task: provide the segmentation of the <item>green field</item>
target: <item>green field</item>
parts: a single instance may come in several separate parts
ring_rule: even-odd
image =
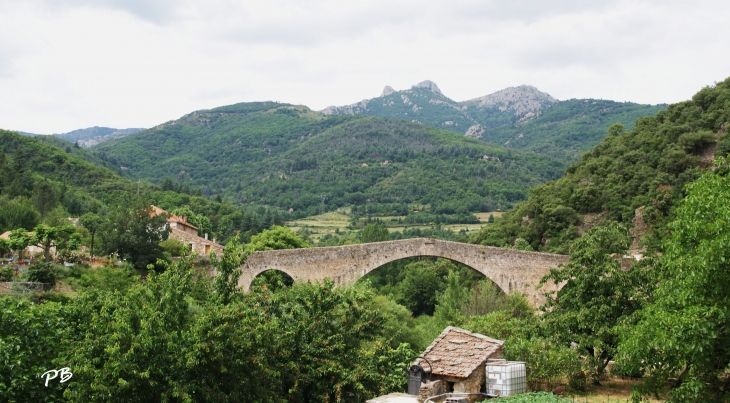
[[[322,236],[329,234],[344,234],[354,230],[351,224],[352,217],[348,208],[342,208],[335,212],[331,212],[286,222],[286,226],[296,232],[305,231],[316,244]],[[496,219],[504,213],[500,212],[494,212],[490,213],[473,213],[480,220],[480,224],[452,224],[441,227],[455,232],[459,232],[463,229],[469,234],[479,232],[488,222],[489,216],[493,214]],[[387,227],[390,232],[401,232],[405,229],[410,228],[431,228],[430,224],[412,225],[407,225],[398,222],[398,218],[402,219],[406,216],[379,216],[372,219],[379,219],[383,225]],[[360,226],[364,225],[365,219],[360,219]]]

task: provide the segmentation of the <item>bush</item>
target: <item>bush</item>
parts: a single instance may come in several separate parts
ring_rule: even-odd
[[[555,345],[546,340],[538,339],[526,340],[528,339],[515,338],[505,344],[505,359],[526,362],[528,387],[532,390],[550,390],[568,379],[570,387],[576,390],[584,390],[586,382],[586,378],[582,368],[582,363],[576,351],[566,346]]]
[[[13,280],[15,276],[15,272],[13,268],[9,266],[2,266],[4,267],[0,267],[0,281],[7,282],[13,281]]]
[[[189,247],[184,244],[180,241],[172,238],[168,238],[159,244],[163,251],[169,253],[173,257],[178,257],[182,256],[188,252],[189,252]]]
[[[81,276],[77,284],[85,288],[95,288],[110,291],[125,291],[131,287],[139,278],[135,273],[131,265],[127,264],[119,267],[110,266],[106,266],[94,269],[92,268],[85,271]]]
[[[52,263],[39,262],[35,263],[28,268],[25,274],[26,280],[30,282],[37,282],[50,284],[51,287],[55,286],[56,282],[57,275],[57,271],[56,266]]]

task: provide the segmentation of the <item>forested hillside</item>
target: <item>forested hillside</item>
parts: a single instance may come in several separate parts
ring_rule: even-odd
[[[563,178],[531,189],[528,201],[521,204],[481,232],[475,241],[483,244],[501,246],[514,244],[516,238],[524,238],[535,250],[565,253],[572,241],[588,228],[602,221],[617,221],[635,227],[635,236],[643,237],[643,245],[634,243],[633,248],[643,247],[659,248],[661,239],[665,236],[668,217],[675,205],[684,195],[684,186],[698,177],[703,170],[710,167],[714,155],[725,156],[730,150],[730,136],[726,132],[727,123],[730,119],[730,78],[712,87],[705,87],[689,101],[674,104],[652,116],[638,119],[633,130],[627,131],[620,125],[614,125],[608,131],[608,136],[590,152],[583,155],[582,159],[568,168]]]
[[[140,194],[149,197],[149,201],[165,209],[187,208],[204,222],[206,231],[224,241],[237,231],[255,233],[274,224],[281,223],[287,213],[256,206],[236,206],[226,203],[212,201],[202,197],[198,189],[181,186],[169,186],[164,190],[148,183],[138,183],[122,177],[104,167],[98,157],[63,140],[49,136],[28,137],[0,129],[0,233],[19,228],[30,230],[39,223],[80,216],[89,212],[103,216],[109,208],[123,198]]]
[[[403,214],[425,208],[437,213],[452,214],[508,208],[514,203],[525,199],[528,188],[560,176],[566,166],[561,161],[538,155],[505,150],[449,131],[441,130],[415,123],[361,116],[323,116],[304,107],[273,103],[246,103],[192,113],[177,120],[94,148],[99,157],[121,168],[126,175],[161,183],[167,176],[171,182],[202,189],[204,196],[220,195],[226,200],[238,203],[258,203],[291,211],[297,218],[349,205],[364,206],[369,213]]]
[[[457,103],[444,95],[433,82],[425,81],[407,90],[395,91],[388,87],[380,97],[345,106],[327,108],[322,112],[329,115],[367,115],[418,122],[431,126],[457,132],[495,144],[515,149],[535,152],[572,161],[579,159],[580,155],[600,142],[610,125],[621,122],[629,131],[638,117],[654,115],[664,107],[660,105],[643,105],[629,102],[589,99],[577,99],[559,101],[531,86],[511,87],[483,97]]]

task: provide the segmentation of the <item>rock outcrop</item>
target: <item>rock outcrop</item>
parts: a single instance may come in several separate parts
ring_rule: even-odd
[[[478,109],[492,108],[497,107],[501,112],[512,111],[516,117],[527,120],[538,115],[540,110],[553,104],[558,102],[558,100],[532,86],[526,85],[522,85],[517,87],[510,87],[488,95],[462,102],[460,104],[474,107]]]
[[[424,88],[429,90],[434,93],[439,95],[443,95],[441,91],[435,83],[429,80],[425,80],[413,86],[413,88]]]

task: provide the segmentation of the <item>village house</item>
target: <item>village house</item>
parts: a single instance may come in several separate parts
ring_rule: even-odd
[[[204,237],[200,237],[198,228],[187,222],[187,217],[181,217],[171,214],[164,210],[156,206],[152,205],[154,215],[164,214],[168,216],[167,223],[170,229],[169,238],[175,239],[190,247],[191,252],[203,256],[208,256],[212,251],[219,257],[223,254],[224,247],[213,240],[208,239],[208,233],[204,234]]]

